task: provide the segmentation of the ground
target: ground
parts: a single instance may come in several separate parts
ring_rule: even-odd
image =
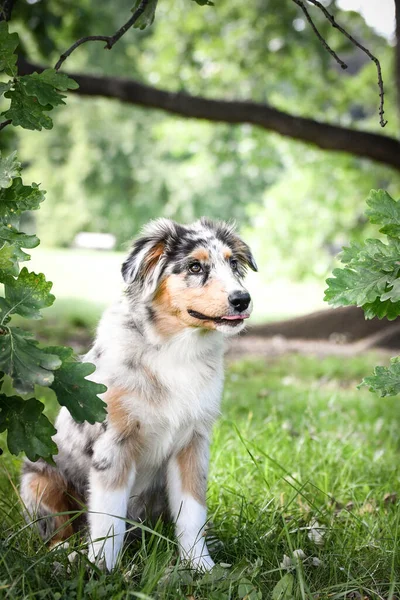
[[[195,575],[178,563],[176,547],[170,527],[159,522],[154,533],[143,529],[141,539],[127,544],[119,569],[108,575],[88,569],[81,540],[73,541],[79,553],[76,562],[69,566],[66,549],[49,553],[33,531],[24,527],[17,492],[20,459],[4,454],[0,488],[1,529],[0,542],[0,598],[88,598],[159,598],[209,600],[236,599],[362,599],[386,600],[400,595],[399,519],[400,473],[398,462],[400,439],[398,398],[381,399],[364,388],[358,390],[356,385],[376,364],[387,361],[387,357],[369,353],[356,356],[304,356],[299,353],[236,361],[228,365],[222,415],[214,431],[208,499],[210,518],[209,536],[211,552],[218,566],[210,575]],[[54,414],[54,402],[48,401],[48,414]]]

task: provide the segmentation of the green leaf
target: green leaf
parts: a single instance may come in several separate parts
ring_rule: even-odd
[[[5,282],[5,298],[0,298],[0,313],[1,325],[5,325],[11,314],[18,314],[24,317],[34,319],[38,319],[43,318],[40,310],[53,304],[55,297],[50,291],[53,285],[51,282],[47,282],[44,275],[29,272],[25,266],[19,274],[17,279],[11,277],[7,277]]]
[[[21,166],[20,162],[16,160],[17,152],[15,151],[5,158],[2,157],[0,152],[0,188],[10,188],[13,183],[13,179],[19,176],[21,170]]]
[[[134,23],[133,27],[137,28],[142,30],[149,26],[153,23],[155,17],[155,13],[158,1],[159,0],[149,0],[149,1],[144,10],[144,11],[137,21]],[[139,6],[142,0],[135,0],[135,3],[132,9],[132,12],[135,12]]]
[[[364,378],[359,387],[364,386],[368,386],[370,390],[375,392],[381,397],[398,395],[400,392],[400,357],[391,359],[391,363],[388,368],[380,366],[375,367],[373,376]]]
[[[391,237],[400,237],[400,201],[395,201],[385,190],[372,190],[367,200],[367,204],[371,208],[365,212],[372,224],[385,225],[379,230],[383,233]]]
[[[15,248],[11,245],[5,242],[0,249],[0,270],[3,274],[9,272],[11,274],[16,265],[15,252]]]
[[[59,93],[58,90],[44,81],[42,76],[43,74],[34,73],[23,77],[19,80],[23,83],[27,95],[35,97],[42,106],[46,106],[49,105],[53,107],[57,106],[61,104],[66,104],[63,100],[66,96]]]
[[[380,318],[378,319],[386,318],[390,321],[396,319],[400,314],[400,302],[393,303],[389,300],[382,301],[378,298],[372,303],[368,303],[362,306],[364,313],[366,319],[371,319],[375,317]]]
[[[364,268],[360,268],[356,271],[348,268],[342,269],[333,269],[334,278],[330,278],[326,280],[328,287],[325,291],[325,295],[324,300],[335,307],[351,305],[361,306],[367,303],[371,303],[385,291],[388,278],[386,273],[382,274]]]
[[[342,262],[348,265],[342,269],[335,269],[332,274],[336,277],[327,279],[328,288],[325,292],[325,300],[334,306],[347,305],[353,304],[359,306],[369,305],[369,314],[377,299],[384,301],[389,299],[393,302],[400,300],[400,291],[398,286],[400,270],[400,241],[389,237],[387,244],[377,239],[369,239],[362,245],[353,245],[344,249],[340,257]]]
[[[21,177],[17,177],[12,181],[11,186],[6,189],[0,189],[0,220],[7,224],[11,220],[26,210],[35,210],[39,208],[40,204],[45,199],[45,192],[39,189],[38,185],[34,183],[30,186],[23,185]]]
[[[242,578],[239,583],[238,588],[238,598],[242,600],[262,600],[262,594],[250,580],[246,578]]]
[[[4,21],[0,21],[0,72],[4,72],[10,76],[15,76],[17,73],[16,63],[17,59],[17,55],[14,53],[19,43],[19,36],[15,33],[9,33],[8,28],[8,24]]]
[[[294,578],[292,574],[288,573],[281,578],[275,586],[272,591],[272,600],[293,600],[294,598],[293,587],[294,589]]]
[[[79,84],[75,80],[65,74],[57,72],[55,69],[49,68],[40,73],[34,73],[28,76],[24,76],[22,79],[29,77],[36,80],[46,84],[58,90],[62,91],[66,91],[70,89],[79,89]]]
[[[31,235],[21,232],[10,224],[6,226],[6,225],[0,223],[0,243],[8,242],[11,244],[15,244],[17,248],[33,248],[37,246],[40,242],[36,235]]]
[[[0,95],[3,95],[6,91],[10,90],[13,84],[13,83],[11,80],[6,83],[2,82],[0,82]]]
[[[57,355],[53,355],[38,347],[38,342],[28,333],[18,328],[10,327],[2,327],[0,330],[0,370],[10,376],[13,380],[14,387],[18,393],[31,393],[34,389],[34,385],[49,386],[53,383],[54,379],[53,369],[58,369],[61,365],[61,360]]]
[[[73,418],[78,422],[89,421],[87,422],[92,423],[103,421],[106,416],[106,404],[97,396],[107,391],[106,385],[96,383],[85,378],[95,372],[95,366],[90,363],[77,362],[74,358],[72,349],[58,346],[46,348],[46,352],[59,356],[62,361],[62,365],[54,374],[54,380],[50,387],[55,391],[59,404],[66,406]]]
[[[10,90],[5,93],[5,97],[11,99],[11,104],[9,109],[3,113],[6,119],[12,119],[12,126],[20,126],[26,129],[34,130],[51,129],[53,125],[52,119],[45,113],[53,108],[51,104],[45,106],[41,105],[35,96],[28,95],[25,87],[19,80],[15,85],[14,90]]]
[[[8,448],[12,454],[17,455],[23,451],[31,461],[36,461],[39,457],[48,458],[57,453],[57,447],[51,438],[57,431],[43,413],[44,405],[34,398],[24,400],[17,396],[7,396],[0,393],[0,433],[8,429],[7,438]]]
[[[400,279],[396,279],[390,289],[383,294],[382,293],[381,300],[384,301],[389,300],[393,303],[399,302],[400,300]]]

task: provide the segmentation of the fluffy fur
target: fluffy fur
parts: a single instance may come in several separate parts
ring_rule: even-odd
[[[87,506],[90,538],[89,556],[111,569],[116,565],[125,533],[125,517],[138,521],[148,514],[158,514],[167,510],[175,523],[181,558],[189,561],[194,568],[208,570],[214,566],[205,541],[207,473],[211,428],[218,415],[223,384],[223,337],[241,331],[252,309],[250,297],[242,282],[247,267],[257,270],[250,250],[229,225],[204,219],[189,226],[183,226],[168,220],[162,219],[150,223],[136,241],[122,268],[126,289],[122,299],[105,312],[100,322],[95,343],[84,359],[97,365],[92,378],[107,385],[108,389],[103,398],[107,404],[107,421],[93,425],[75,422],[65,407],[61,409],[56,423],[57,433],[54,439],[60,449],[53,467],[40,460],[35,463],[25,460],[21,482],[21,494],[28,513],[37,518],[41,535],[52,544],[65,540],[83,523],[71,520],[71,514],[54,515]]]

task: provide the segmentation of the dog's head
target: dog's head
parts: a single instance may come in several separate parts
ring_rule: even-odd
[[[166,219],[159,219],[149,223],[144,229],[141,236],[135,241],[130,254],[122,266],[122,273],[132,297],[139,298],[146,303],[148,315],[160,333],[167,337],[189,327],[217,330],[227,335],[239,332],[252,311],[252,303],[249,293],[243,286],[243,279],[248,267],[257,272],[256,263],[247,244],[236,234],[233,226],[223,222],[216,222],[204,218],[186,227]]]

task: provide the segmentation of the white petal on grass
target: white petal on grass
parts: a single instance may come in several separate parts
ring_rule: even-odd
[[[280,567],[281,569],[289,571],[293,569],[294,567],[294,565],[292,559],[286,555],[284,555],[283,558],[282,562],[280,563]]]
[[[324,539],[326,532],[326,527],[319,524],[317,520],[312,520],[310,524],[310,528],[308,532],[308,538],[318,546],[322,546],[324,543]]]
[[[306,556],[303,550],[301,549],[297,549],[293,551],[293,556],[302,561],[306,559]]]
[[[280,568],[284,570],[291,571],[296,567],[296,563],[304,561],[307,559],[306,555],[302,549],[297,549],[293,551],[293,559],[286,555],[283,556],[283,560],[280,564]]]

